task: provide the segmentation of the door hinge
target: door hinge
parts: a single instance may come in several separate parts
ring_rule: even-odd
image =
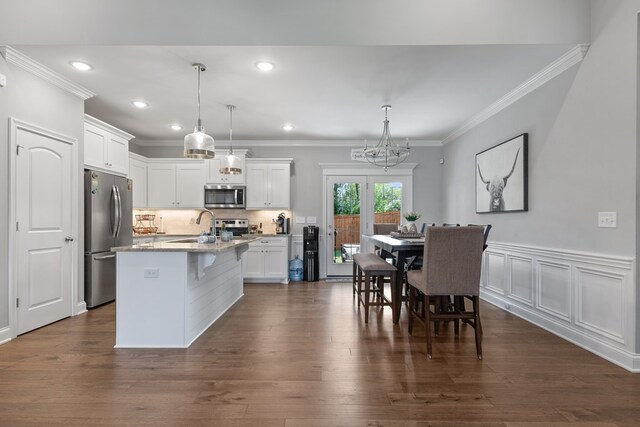
[[[20,149],[20,148],[24,148],[24,147],[18,144],[17,146],[16,144],[16,155],[19,155]]]
[[[16,298],[16,308],[19,308],[20,306],[20,302],[19,298]]]
[[[19,223],[17,220],[16,225],[16,231],[19,231]]]

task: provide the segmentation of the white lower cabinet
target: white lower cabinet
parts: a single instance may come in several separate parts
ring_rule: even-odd
[[[275,282],[288,283],[288,237],[275,237],[269,236],[249,244],[249,249],[243,255],[243,276],[246,281]]]

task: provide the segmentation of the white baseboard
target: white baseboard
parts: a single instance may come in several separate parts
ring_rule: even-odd
[[[5,343],[13,339],[13,335],[10,327],[7,326],[0,329],[0,345]]]
[[[76,314],[74,315],[79,315],[87,312],[88,311],[87,309],[86,302],[84,301],[77,303],[76,310]]]
[[[481,284],[481,298],[604,358],[632,372],[640,372],[640,354],[635,352],[636,315],[635,262],[632,258],[495,242],[490,242],[484,254]]]

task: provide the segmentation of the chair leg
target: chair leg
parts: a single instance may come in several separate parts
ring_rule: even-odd
[[[363,273],[360,267],[358,265],[357,272],[357,279],[358,307],[360,306],[361,302],[362,285],[363,277]]]
[[[367,271],[364,275],[365,291],[364,305],[365,317],[365,323],[368,323],[369,314],[369,310],[370,304],[369,306],[370,298],[370,287],[371,277],[370,275]]]
[[[354,262],[352,264],[352,271],[353,269],[352,276],[352,282],[353,294],[355,297],[356,293],[356,283],[357,269],[357,264],[358,263]]]
[[[413,320],[415,305],[416,293],[415,289],[411,286],[409,286],[409,293],[408,316],[408,331],[409,335],[412,335],[413,325]]]
[[[480,329],[481,328],[480,324],[479,303],[479,296],[473,296],[473,303],[474,319],[475,323],[474,326],[476,345],[478,359],[482,359],[482,347],[481,343],[482,333]]]
[[[434,313],[440,313],[441,311],[441,297],[434,297]],[[434,334],[436,337],[439,336],[439,321],[435,320],[437,321],[434,321]],[[426,317],[426,313],[430,310],[429,302],[429,298],[425,298],[426,305],[425,310],[425,315]]]
[[[431,332],[430,313],[429,300],[429,296],[425,294],[423,297],[424,299],[423,303],[426,308],[425,313],[425,326],[426,334],[427,354],[429,359],[433,358],[432,357],[432,343]]]

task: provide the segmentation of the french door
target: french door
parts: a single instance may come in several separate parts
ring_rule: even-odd
[[[344,175],[340,176],[326,176],[325,196],[326,200],[326,276],[347,276],[352,274],[353,255],[360,252],[370,252],[371,250],[361,238],[362,234],[373,234],[374,223],[384,223],[401,224],[403,212],[411,210],[411,176],[367,175]]]
[[[366,220],[363,214],[367,205],[366,176],[327,176],[326,188],[327,223],[326,228],[327,235],[326,244],[327,276],[341,276],[350,275],[352,271],[352,260],[353,254],[360,252],[361,235],[366,232]]]

